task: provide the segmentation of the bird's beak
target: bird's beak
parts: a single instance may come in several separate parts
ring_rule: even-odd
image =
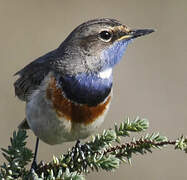
[[[152,29],[138,29],[136,30],[131,30],[130,33],[132,39],[142,36],[149,34],[155,31]]]
[[[118,40],[119,41],[124,39],[128,39],[126,40],[131,39],[132,39],[142,36],[149,34],[155,31],[152,29],[137,29],[135,30],[128,30],[130,31],[126,33],[121,36]]]

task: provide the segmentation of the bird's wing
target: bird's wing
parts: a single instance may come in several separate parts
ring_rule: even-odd
[[[52,61],[56,59],[57,58],[56,55],[55,51],[53,51],[43,56],[32,62],[16,73],[15,75],[19,75],[19,78],[15,81],[14,85],[15,89],[15,94],[19,99],[23,101],[27,101],[30,95],[31,95],[34,90],[38,90],[37,89],[46,76],[52,68],[52,66],[50,69],[50,61]]]
[[[49,70],[48,68],[45,68],[40,65],[36,66],[32,64],[28,65],[30,66],[27,66],[23,69],[17,73],[15,74],[20,76],[19,77],[15,82],[14,84],[15,90],[15,94],[20,100],[27,101],[30,94],[35,90],[36,90],[41,83],[45,76],[48,74]]]

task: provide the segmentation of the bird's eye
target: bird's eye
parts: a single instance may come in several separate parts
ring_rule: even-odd
[[[109,42],[111,40],[112,36],[111,32],[104,30],[105,31],[101,31],[99,34],[100,39],[106,42]]]

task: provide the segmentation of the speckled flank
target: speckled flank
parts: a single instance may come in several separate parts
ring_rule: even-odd
[[[74,123],[81,123],[87,125],[95,121],[99,116],[103,115],[104,111],[105,111],[107,106],[110,102],[111,98],[111,96],[108,97],[103,104],[100,104],[96,106],[81,105],[73,103],[63,96],[63,94],[60,88],[57,88],[56,83],[56,81],[54,77],[51,77],[50,82],[47,89],[47,94],[46,94],[48,99],[51,100],[58,116],[61,117],[63,117],[68,120],[73,122]]]

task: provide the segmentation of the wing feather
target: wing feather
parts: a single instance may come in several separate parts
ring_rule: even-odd
[[[15,74],[19,76],[19,78],[15,81],[14,86],[15,90],[15,94],[20,100],[24,101],[28,101],[29,97],[32,93],[35,89],[36,90],[49,72],[51,69],[53,72],[53,67],[50,67],[50,63],[51,61],[55,61],[58,57],[57,56],[56,50],[55,50],[37,59],[26,66]]]

